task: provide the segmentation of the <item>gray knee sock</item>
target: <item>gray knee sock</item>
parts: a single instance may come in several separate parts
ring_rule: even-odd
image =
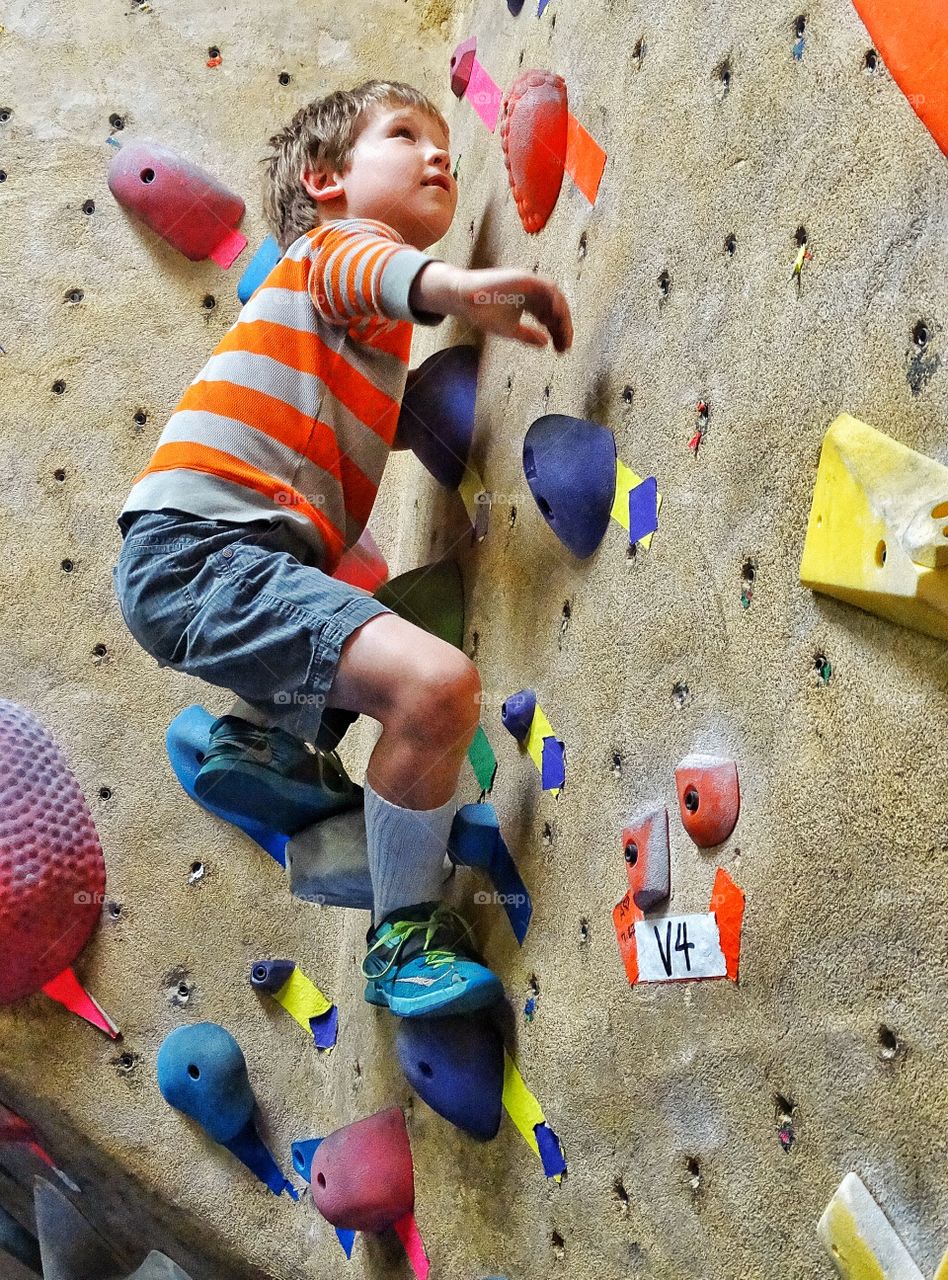
[[[442,895],[443,865],[449,836],[456,809],[456,802],[453,797],[441,807],[428,810],[413,810],[397,806],[376,793],[366,778],[364,808],[369,864],[374,893],[374,923],[378,922],[394,910],[440,899]]]
[[[268,718],[265,714],[242,699],[238,697],[233,706],[227,714],[240,718],[263,729],[271,727],[275,722],[272,718]]]

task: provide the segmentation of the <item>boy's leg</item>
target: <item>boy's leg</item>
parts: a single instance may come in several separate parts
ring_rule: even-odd
[[[363,712],[381,722],[382,731],[368,764],[365,793],[365,822],[375,905],[366,969],[367,997],[405,1016],[462,1012],[496,1001],[503,991],[498,979],[481,965],[458,954],[468,930],[458,916],[439,909],[443,861],[456,808],[455,796],[461,765],[479,721],[480,683],[476,668],[459,650],[396,616],[387,614],[369,620],[349,637],[342,650],[327,705]]]

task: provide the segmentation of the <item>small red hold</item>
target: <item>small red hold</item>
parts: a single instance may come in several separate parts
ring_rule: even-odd
[[[740,792],[736,765],[733,761],[706,755],[692,755],[683,760],[676,770],[676,785],[682,821],[686,831],[699,848],[711,848],[724,842],[734,830],[740,810]]]
[[[458,44],[451,58],[450,64],[451,80],[451,89],[457,98],[462,99],[467,90],[470,80],[476,55],[477,37],[471,37]]]
[[[545,226],[556,204],[565,170],[569,118],[566,83],[557,73],[534,69],[523,73],[512,85],[504,101],[501,128],[501,139],[508,176],[522,224],[528,233],[535,234]]]
[[[314,1154],[310,1174],[311,1193],[317,1208],[324,1218],[337,1228],[380,1233],[411,1213],[414,1207],[414,1183],[411,1151],[403,1113],[398,1107],[385,1110],[335,1131],[322,1142]]]
[[[670,896],[670,869],[667,809],[663,806],[639,816],[621,835],[630,891],[634,904],[642,912],[653,909]]]
[[[244,201],[198,167],[168,148],[154,142],[129,142],[116,152],[109,166],[108,185],[117,201],[144,221],[155,231],[193,262],[209,257],[226,269],[246,245],[246,240],[236,229],[245,211]]]

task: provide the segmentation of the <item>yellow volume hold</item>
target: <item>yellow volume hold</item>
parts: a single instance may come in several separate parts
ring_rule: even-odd
[[[941,639],[948,639],[948,468],[912,450],[846,413],[834,419],[824,438],[800,570],[801,584],[883,617]]]
[[[843,1280],[924,1280],[923,1276],[882,1211],[857,1175],[850,1173],[845,1177],[818,1224],[818,1234]]]

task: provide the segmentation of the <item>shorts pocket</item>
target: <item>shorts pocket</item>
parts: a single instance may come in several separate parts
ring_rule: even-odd
[[[183,656],[186,645],[185,633],[196,612],[196,606],[188,583],[193,572],[186,549],[158,544],[130,546],[126,543],[113,572],[113,585],[125,623],[133,637],[161,666],[176,665]]]

